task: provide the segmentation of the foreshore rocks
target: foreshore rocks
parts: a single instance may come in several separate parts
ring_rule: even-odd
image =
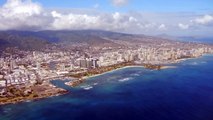
[[[64,83],[67,85],[73,87],[77,86],[85,81],[85,79],[79,79],[72,81]]]
[[[55,86],[44,84],[46,85],[38,85],[27,87],[17,88],[16,86],[12,86],[8,88],[8,91],[6,95],[0,97],[0,105],[2,105],[21,102],[36,100],[43,98],[45,98],[58,95],[64,94],[68,93],[68,91],[61,88],[56,88]]]
[[[157,65],[147,64],[142,65],[144,66],[144,68],[150,69],[159,70],[163,68],[163,66],[161,65]]]

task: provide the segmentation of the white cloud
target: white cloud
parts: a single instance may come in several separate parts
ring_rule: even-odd
[[[129,21],[132,22],[137,22],[139,21],[135,18],[131,16],[130,18],[129,16]]]
[[[189,26],[190,25],[186,24],[179,23],[178,26],[179,28],[185,30],[189,28]]]
[[[160,30],[167,30],[167,28],[165,24],[161,24],[158,28]]]
[[[124,32],[139,33],[141,30],[146,31],[152,30],[154,29],[158,29],[158,24],[155,23],[143,22],[143,20],[140,20],[136,17],[138,16],[133,16],[129,14],[119,13],[121,12],[110,13],[100,14],[96,15],[71,13],[66,14],[54,11],[52,11],[51,14],[54,20],[51,24],[50,27],[50,29],[62,30],[65,29],[69,30],[78,29],[98,29]],[[162,30],[166,30],[166,28],[164,24],[159,28]]]
[[[207,15],[204,16],[196,19],[195,18],[194,22],[200,24],[207,25],[205,24],[213,23],[213,16]]]
[[[51,14],[53,18],[61,18],[63,16],[61,14],[55,11],[52,11]]]
[[[67,14],[62,14],[55,11],[50,12],[52,13],[52,17],[54,17],[54,21],[51,26],[53,30],[54,29],[78,29],[82,28],[87,29],[91,29],[98,28],[100,21],[99,16],[90,16],[86,14],[71,14],[73,13]]]
[[[141,24],[141,22],[137,20],[138,19],[133,16],[128,15],[130,14],[118,13],[120,12],[110,13],[101,13],[95,14],[79,13],[74,13],[70,11],[62,12],[64,11],[57,11],[53,10],[49,12],[42,8],[40,4],[32,2],[31,0],[9,0],[1,7],[0,8],[0,30],[8,30],[12,29],[21,30],[61,30],[65,29],[69,30],[78,29],[99,29],[108,30],[119,31],[123,30],[126,31],[131,30],[133,26],[135,31],[141,27],[136,24]]]
[[[8,0],[6,4],[1,8],[1,11],[4,13],[0,14],[5,17],[15,17],[13,16],[21,15],[25,17],[34,15],[38,15],[41,14],[42,9],[40,5],[35,3],[33,3],[29,0],[28,1],[16,0]]]
[[[112,15],[114,19],[114,20],[119,21],[121,18],[121,16],[119,12],[116,12],[112,14]]]
[[[34,3],[30,0],[8,0],[0,9],[0,28],[1,30],[16,29],[24,28],[27,29],[38,29],[48,21],[42,14],[43,9],[42,8],[40,4]]]
[[[112,0],[113,5],[116,6],[122,6],[127,4],[128,2],[128,0]]]
[[[33,2],[30,0],[9,0],[2,6],[0,6],[0,30],[55,30],[59,30],[90,29],[98,29],[114,31],[121,32],[151,34],[159,34],[163,33],[172,34],[185,34],[190,33],[195,34],[204,33],[208,34],[213,32],[211,29],[213,24],[213,16],[209,15],[205,15],[193,13],[146,13],[133,11],[124,13],[118,12],[110,13],[112,12],[105,13],[92,8],[88,10],[82,9],[76,10],[68,9],[47,9],[43,8],[40,4]],[[128,0],[114,0],[117,6],[127,4]],[[185,29],[189,29],[189,30],[185,31]],[[98,6],[98,4],[93,7]],[[197,16],[202,16],[198,18]],[[194,28],[190,29],[189,28]]]
[[[141,27],[147,30],[155,28],[158,28],[156,23],[146,23]]]

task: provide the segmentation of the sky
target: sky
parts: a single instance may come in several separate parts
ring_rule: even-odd
[[[213,36],[213,0],[0,0],[0,30],[29,30],[33,31],[48,30],[71,30],[94,29],[113,31],[126,33],[141,34],[155,35],[166,34],[176,36]]]
[[[194,11],[198,12],[202,11],[213,10],[213,1],[211,0],[78,0],[76,3],[76,0],[34,0],[35,2],[39,2],[43,4],[45,8],[46,7],[50,7],[73,8],[92,8],[96,6],[98,6],[100,10],[108,11],[112,12],[116,10],[119,11],[127,11],[131,10],[144,11],[152,11],[157,12],[161,11],[165,12],[172,11],[176,12],[185,11]],[[117,1],[118,2],[113,2],[113,1]],[[117,7],[120,6],[119,8]]]

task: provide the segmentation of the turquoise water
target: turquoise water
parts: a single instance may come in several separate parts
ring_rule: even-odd
[[[0,106],[0,120],[213,120],[213,55],[207,55],[197,59],[190,59],[180,63],[176,64],[177,68],[166,69],[158,71],[153,70],[149,70],[139,67],[128,68],[111,72],[97,77],[90,78],[83,84],[77,87],[73,88],[64,85],[64,82],[57,80],[52,83],[70,91],[70,93],[65,95],[57,96],[36,101]]]

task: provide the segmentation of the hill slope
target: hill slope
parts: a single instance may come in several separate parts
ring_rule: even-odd
[[[162,41],[163,40],[156,37],[147,36],[143,35],[136,35],[120,33],[107,31],[95,30],[76,30],[74,31],[40,31],[36,32],[28,31],[1,31],[0,34],[0,49],[3,49],[7,47],[17,47],[21,49],[34,50],[38,50],[44,47],[49,44],[55,43],[68,45],[69,44],[82,43],[86,44],[90,46],[114,46],[119,45],[120,41],[127,41],[131,43],[135,43],[140,42],[145,43],[143,44],[149,43]]]

